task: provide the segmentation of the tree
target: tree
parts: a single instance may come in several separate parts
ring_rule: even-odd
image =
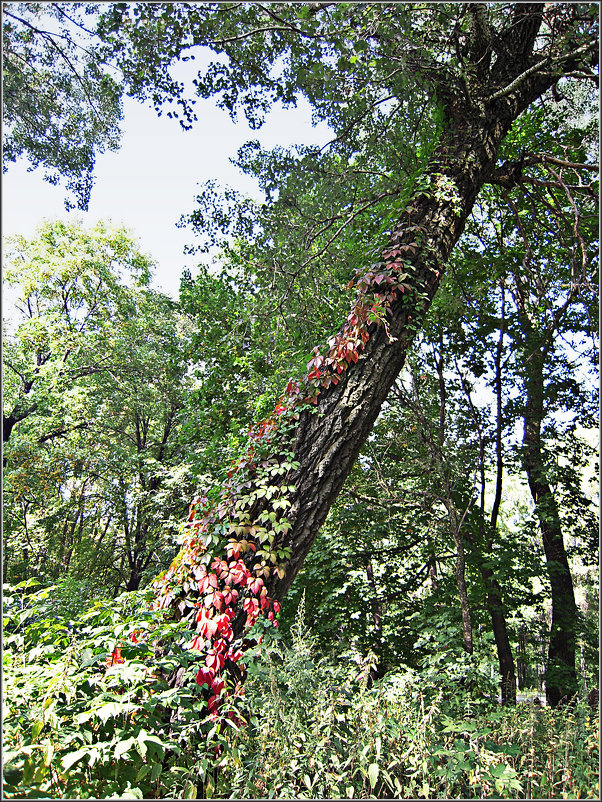
[[[454,296],[449,280],[436,300],[436,308],[412,356],[408,380],[398,382],[395,390],[404,411],[413,416],[420,431],[428,463],[425,471],[427,489],[446,508],[455,549],[455,568],[457,592],[461,604],[464,650],[472,654],[474,621],[472,607],[481,608],[485,601],[497,650],[503,703],[514,703],[516,698],[515,669],[500,585],[504,583],[500,550],[501,533],[497,531],[502,492],[500,455],[496,446],[495,465],[496,478],[490,517],[485,506],[492,438],[487,431],[487,413],[477,408],[471,386],[460,364],[452,335],[448,339],[446,328],[455,323]],[[470,604],[467,568],[477,569],[485,596]],[[499,342],[495,360],[495,383],[499,391]],[[498,447],[501,434],[498,415],[495,442]],[[425,397],[429,381],[437,389]],[[472,582],[479,585],[473,573]]]
[[[172,301],[148,289],[150,263],[125,231],[98,225],[91,231],[57,222],[44,224],[32,241],[14,237],[8,244],[7,278],[22,290],[11,332],[5,340],[5,452],[5,574],[86,576],[107,586],[137,588],[145,572],[157,573],[162,549],[176,538],[180,519],[186,509],[185,496],[193,492],[193,469],[183,461],[186,448],[182,432],[188,398],[189,324]],[[18,553],[21,543],[24,547],[23,560]]]
[[[127,316],[129,299],[122,280],[143,286],[148,283],[151,265],[150,258],[139,253],[127,232],[122,229],[111,229],[100,223],[89,232],[81,230],[76,223],[44,223],[30,242],[21,236],[11,238],[6,242],[5,281],[20,288],[21,298],[15,305],[20,318],[16,340],[10,333],[5,338],[5,379],[3,425],[3,441],[8,441],[17,425],[33,414],[46,417],[45,437],[60,436],[63,428],[62,409],[65,391],[79,379],[111,368],[110,353],[103,348],[112,331],[114,315]]]
[[[589,36],[596,30],[591,6],[520,4],[488,10],[476,3],[457,13],[456,48],[450,53],[438,32],[443,18],[449,22],[448,7],[369,7],[356,16],[345,6],[284,7],[275,5],[231,7],[227,23],[224,8],[206,6],[183,22],[181,8],[163,18],[160,5],[147,10],[147,25],[187,26],[184,46],[203,42],[233,57],[220,71],[220,83],[200,82],[200,91],[228,87],[222,101],[233,108],[239,100],[253,116],[261,106],[259,91],[290,101],[293,84],[309,96],[342,136],[348,108],[335,112],[333,87],[356,86],[375,68],[377,77],[366,84],[374,99],[388,96],[397,112],[406,101],[405,88],[395,86],[393,71],[379,72],[393,63],[412,66],[421,83],[422,98],[438,98],[438,135],[405,197],[396,193],[398,218],[387,241],[375,241],[376,261],[352,280],[357,296],[346,322],[324,352],[316,351],[303,382],[291,382],[273,414],[254,433],[249,451],[231,471],[220,497],[192,503],[190,540],[162,581],[160,603],[178,608],[180,616],[199,616],[195,592],[198,574],[201,589],[231,573],[217,560],[216,574],[205,573],[210,553],[225,548],[224,536],[231,538],[226,554],[231,560],[241,558],[252,573],[248,585],[266,589],[268,598],[280,598],[289,589],[379,412],[437,290],[446,263],[483,185],[494,177],[498,149],[519,115],[567,75],[589,75],[595,58]],[[287,55],[287,68],[280,80],[264,69],[260,77],[253,73],[253,60],[261,50],[268,62]],[[338,59],[339,78],[335,78],[333,53],[348,57],[354,47],[368,62],[357,74]],[[116,31],[136,29],[121,9],[111,19]],[[240,634],[246,617],[238,614],[233,629]],[[310,79],[309,55],[318,66]],[[369,126],[369,113],[364,106],[362,126]],[[266,15],[271,17],[271,23],[259,26]],[[247,610],[256,609],[249,596]],[[322,57],[328,46],[331,60]],[[215,79],[215,65],[207,74]],[[227,29],[236,25],[236,36]]]
[[[93,182],[93,172],[97,153],[118,148],[120,138],[121,102],[123,87],[103,59],[98,36],[90,30],[98,4],[13,2],[3,4],[3,171],[22,155],[31,163],[31,169],[43,166],[45,179],[54,185],[65,179],[69,194],[65,202],[67,208],[87,209]]]
[[[542,431],[546,417],[549,428],[557,434],[560,426],[550,420],[554,407],[562,406],[561,398],[569,387],[575,391],[577,383],[573,377],[570,362],[582,360],[568,357],[558,338],[573,332],[587,332],[587,327],[592,318],[588,307],[595,292],[589,263],[596,254],[588,254],[577,219],[571,227],[576,234],[572,258],[552,244],[552,254],[546,247],[548,237],[538,238],[533,231],[528,234],[528,250],[521,260],[521,270],[515,262],[511,268],[511,290],[516,308],[518,331],[515,336],[522,365],[521,376],[524,389],[522,456],[541,531],[552,595],[552,616],[546,680],[546,691],[549,703],[554,706],[564,699],[571,698],[577,690],[575,663],[576,638],[579,626],[572,579],[564,541],[562,520],[557,497],[553,489],[555,471],[545,448]],[[515,208],[517,230],[524,236],[526,227]],[[589,406],[586,401],[580,418]]]
[[[582,465],[586,448],[574,442],[575,425],[593,425],[595,382],[589,374],[596,357],[596,255],[589,244],[597,241],[594,173],[595,167],[595,116],[589,111],[587,95],[566,89],[557,109],[530,110],[504,146],[507,159],[535,135],[534,116],[539,128],[536,143],[540,155],[527,159],[513,179],[501,167],[498,173],[501,183],[481,195],[480,207],[454,260],[445,293],[445,322],[456,359],[467,373],[469,387],[489,376],[496,398],[496,498],[500,498],[502,464],[526,471],[534,502],[541,507],[539,517],[551,587],[552,617],[548,664],[548,701],[554,705],[576,692],[575,641],[579,627],[568,558],[564,546],[561,520],[570,521],[576,504],[586,522],[590,518],[575,473],[565,467],[559,469],[546,440],[562,453],[570,449],[569,465]],[[523,422],[524,433],[522,447],[515,441],[517,423]],[[567,502],[558,503],[558,491],[564,485]],[[476,430],[482,429],[475,414]],[[506,444],[502,450],[502,433]]]
[[[432,5],[319,3],[313,4],[117,4],[104,7],[99,30],[133,95],[152,98],[158,107],[175,99],[188,111],[184,88],[166,84],[170,64],[202,44],[221,56],[195,79],[199,95],[215,95],[233,113],[242,107],[252,125],[259,125],[273,101],[292,103],[302,93],[335,131],[329,153],[254,159],[252,151],[240,155],[251,171],[257,163],[267,189],[279,187],[279,196],[267,205],[266,216],[275,212],[277,225],[266,231],[264,254],[274,246],[269,263],[256,263],[258,275],[272,272],[277,287],[298,286],[304,269],[325,262],[333,285],[323,296],[332,302],[333,318],[343,304],[343,282],[356,291],[350,314],[324,350],[316,349],[303,379],[291,380],[273,412],[251,432],[249,450],[227,473],[222,490],[192,503],[189,539],[158,587],[159,603],[196,622],[203,648],[215,647],[206,659],[221,667],[225,647],[263,610],[273,617],[278,599],[288,591],[375,421],[437,291],[446,264],[484,184],[495,179],[501,145],[522,113],[564,79],[595,79],[597,20],[593,4]],[[325,188],[335,174],[339,177],[330,207],[312,214],[296,230],[305,251],[296,265],[277,259],[286,228],[292,229],[316,195],[302,191],[312,179]],[[357,248],[339,248],[352,229],[365,222]],[[352,263],[336,261],[340,257],[353,250]],[[422,146],[415,149],[403,147],[413,139]],[[313,176],[299,182],[300,170]],[[504,166],[516,173],[521,163]]]

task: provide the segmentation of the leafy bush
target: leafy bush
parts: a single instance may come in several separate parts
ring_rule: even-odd
[[[236,758],[224,765],[220,791],[231,798],[408,798],[539,797],[598,798],[598,730],[588,706],[581,702],[569,709],[554,711],[523,704],[509,710],[496,704],[490,672],[472,658],[454,673],[448,665],[432,659],[421,673],[410,670],[391,673],[373,687],[368,687],[368,672],[346,665],[335,666],[315,657],[311,635],[298,619],[292,633],[292,643],[288,648],[281,639],[269,636],[251,664],[245,690],[248,708],[257,712],[247,728],[240,730],[233,745]]]
[[[72,586],[61,584],[32,592],[30,582],[4,588],[5,614],[4,695],[4,797],[9,798],[194,798],[208,775],[211,762],[228,743],[223,730],[240,726],[225,716],[218,723],[209,716],[203,690],[195,681],[199,656],[184,647],[192,635],[182,625],[164,622],[162,614],[150,611],[145,593],[128,593],[114,600],[97,600],[71,622],[61,612],[72,613]],[[182,687],[174,687],[166,680],[180,670]]]
[[[410,670],[391,673],[380,682],[368,688],[368,671],[345,665],[333,665],[315,656],[311,634],[298,619],[292,630],[291,646],[269,632],[250,666],[245,689],[247,706],[255,713],[248,726],[237,733],[228,757],[223,761],[217,792],[229,798],[468,798],[487,797],[510,798],[598,798],[598,725],[583,701],[566,710],[535,709],[531,704],[503,709],[483,691],[491,692],[491,677],[477,661],[469,661],[470,690],[459,682],[460,673],[443,678],[441,665],[437,665],[438,691],[432,664],[420,673]]]

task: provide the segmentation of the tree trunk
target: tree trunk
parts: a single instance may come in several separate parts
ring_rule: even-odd
[[[549,706],[555,707],[563,701],[571,699],[578,689],[575,665],[575,657],[577,622],[577,610],[571,573],[566,552],[557,504],[546,474],[541,439],[541,426],[544,415],[544,387],[543,378],[544,360],[540,350],[532,351],[527,362],[526,392],[527,396],[524,417],[523,458],[529,486],[539,521],[551,589],[552,611],[546,680],[546,695]]]
[[[130,566],[130,571],[126,587],[127,592],[135,591],[139,588],[141,579],[139,570],[139,566],[136,561],[134,564]]]
[[[496,645],[501,678],[501,697],[503,705],[516,705],[516,676],[514,659],[506,625],[501,589],[493,571],[481,562],[480,571],[487,593],[487,603],[492,623],[492,628]],[[502,284],[501,309],[501,323],[495,358],[496,426],[495,446],[496,454],[496,473],[495,494],[489,523],[491,535],[488,539],[486,554],[493,554],[493,536],[496,531],[499,512],[501,506],[503,485],[503,451],[502,446],[503,424],[502,383],[502,360],[505,329],[505,289]],[[484,513],[485,478],[482,474],[481,509]],[[481,460],[484,475],[484,457],[482,453]]]
[[[439,285],[442,272],[451,251],[461,234],[477,194],[495,163],[497,150],[518,111],[516,104],[507,104],[496,113],[482,118],[457,120],[451,125],[425,171],[432,184],[432,193],[416,192],[407,207],[386,251],[418,242],[419,248],[411,258],[410,275],[413,291],[409,300],[404,296],[392,304],[388,326],[390,337],[383,326],[371,325],[369,339],[357,362],[344,372],[339,383],[324,390],[318,396],[316,414],[305,412],[301,414],[294,444],[294,459],[301,464],[290,479],[296,488],[289,517],[294,523],[287,541],[292,548],[292,555],[284,577],[275,581],[270,589],[278,599],[287,592],[309,551],[317,534],[352,467],[404,362],[409,348]],[[437,191],[436,187],[448,185],[449,191]]]
[[[462,621],[463,643],[464,650],[469,654],[473,653],[473,645],[472,618],[466,583],[465,572],[465,554],[463,544],[462,536],[458,528],[455,532],[454,539],[456,546],[456,567],[455,571],[458,594],[460,601]],[[455,516],[450,515],[452,526],[454,526]]]
[[[507,631],[506,623],[499,584],[490,569],[484,566],[480,566],[480,570],[487,592],[487,604],[492,623],[492,628],[496,645],[501,677],[501,696],[503,705],[516,705],[516,680],[514,660],[510,642]]]

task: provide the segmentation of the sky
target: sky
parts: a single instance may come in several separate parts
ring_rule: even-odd
[[[206,179],[214,179],[255,197],[259,196],[256,184],[230,163],[240,146],[250,139],[258,139],[264,147],[310,144],[324,145],[331,137],[326,125],[312,127],[309,105],[300,101],[296,109],[275,108],[259,131],[249,129],[243,117],[235,124],[226,111],[217,108],[212,100],[198,100],[196,108],[199,120],[190,131],[184,131],[176,121],[163,116],[159,118],[153,109],[125,97],[122,144],[120,150],[99,155],[96,165],[96,179],[88,212],[66,213],[63,188],[44,182],[40,169],[28,173],[26,160],[10,165],[2,180],[2,230],[4,236],[16,233],[31,236],[42,219],[79,217],[88,228],[101,219],[125,225],[139,241],[141,250],[151,255],[157,262],[153,287],[177,299],[180,277],[184,268],[193,270],[203,257],[183,254],[185,244],[195,244],[192,229],[180,229],[175,226],[181,215],[193,211],[195,196]]]

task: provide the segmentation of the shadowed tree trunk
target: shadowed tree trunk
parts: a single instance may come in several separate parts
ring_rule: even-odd
[[[539,521],[551,590],[552,616],[546,675],[546,697],[549,705],[554,708],[563,701],[568,701],[578,690],[575,662],[577,611],[571,573],[565,548],[561,522],[555,497],[547,477],[541,442],[541,426],[544,415],[544,387],[543,374],[544,358],[541,350],[536,350],[528,361],[526,387],[527,395],[524,419],[523,458],[529,486]]]

